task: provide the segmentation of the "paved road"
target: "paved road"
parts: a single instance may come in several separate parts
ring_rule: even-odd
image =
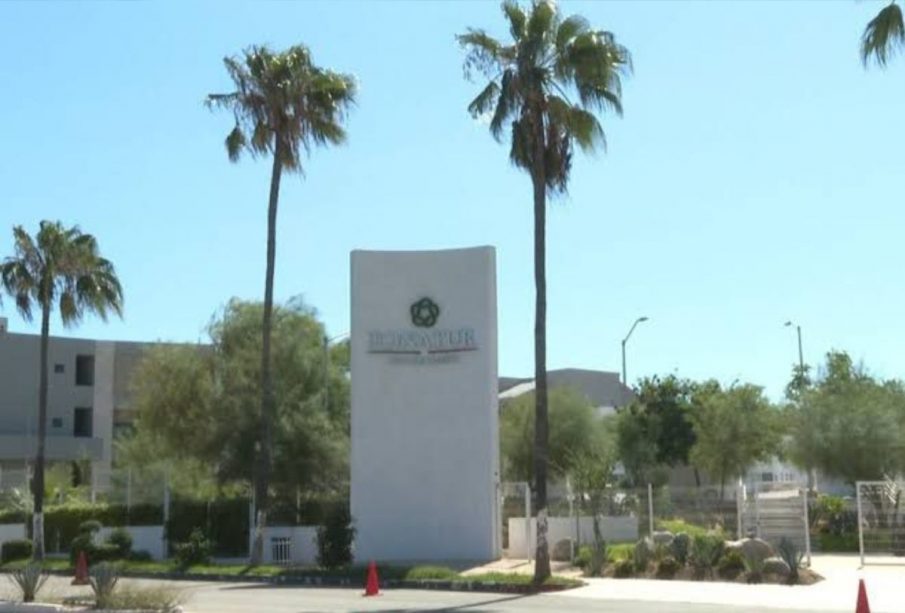
[[[514,595],[462,593],[409,590],[389,590],[376,597],[364,598],[359,590],[281,587],[252,585],[219,585],[192,588],[186,595],[184,607],[188,613],[233,613],[244,612],[279,613],[364,612],[403,613],[421,611],[445,611],[469,613],[528,613],[544,611],[566,611],[570,613],[598,612],[617,613],[741,613],[764,611],[776,613],[782,609],[765,609],[754,606],[734,607],[719,605],[629,601],[606,601],[557,595],[518,596]]]

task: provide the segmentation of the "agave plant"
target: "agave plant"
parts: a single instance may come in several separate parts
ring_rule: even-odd
[[[799,580],[799,570],[803,556],[802,552],[798,548],[794,542],[783,536],[777,548],[779,556],[787,563],[790,569],[790,573],[788,579],[788,584],[796,584]]]
[[[33,602],[37,594],[48,579],[48,575],[44,573],[42,565],[36,562],[30,562],[21,569],[14,570],[9,574],[10,579],[19,589],[22,595],[22,601],[26,603]]]
[[[119,578],[119,569],[116,565],[107,563],[101,563],[91,568],[90,573],[90,584],[95,596],[96,608],[101,609],[108,608],[110,604],[113,594]]]

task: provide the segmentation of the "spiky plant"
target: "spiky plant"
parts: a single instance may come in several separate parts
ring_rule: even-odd
[[[18,588],[21,594],[23,602],[28,603],[33,602],[48,578],[40,563],[32,561],[21,568],[10,571],[9,578]]]

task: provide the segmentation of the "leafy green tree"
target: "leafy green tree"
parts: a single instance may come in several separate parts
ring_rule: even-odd
[[[606,545],[600,525],[600,520],[605,510],[606,502],[611,502],[613,492],[611,488],[614,480],[615,448],[612,444],[608,446],[598,445],[587,450],[577,450],[570,453],[570,475],[573,487],[578,496],[580,508],[586,508],[592,518],[593,538],[592,556],[586,571],[586,576],[600,576],[606,563]]]
[[[617,425],[619,455],[630,478],[636,485],[656,481],[655,475],[663,472],[661,468],[688,464],[690,451],[695,442],[695,435],[689,416],[693,397],[697,387],[693,382],[670,375],[662,379],[658,377],[645,378],[639,382],[636,398],[627,406],[619,410]]]
[[[861,59],[866,67],[872,60],[881,67],[885,67],[889,59],[897,52],[905,48],[905,26],[902,11],[898,4],[894,0],[884,8],[866,25],[861,41]]]
[[[594,410],[587,398],[571,388],[557,387],[550,390],[549,404],[550,414],[549,463],[551,477],[562,477],[568,474],[576,457],[582,457],[608,445],[606,426],[602,419],[594,415]],[[501,407],[500,431],[504,478],[508,481],[532,481],[534,476],[533,450],[534,446],[534,414],[535,399],[533,393],[527,393],[518,397],[504,401]]]
[[[313,62],[306,46],[296,45],[283,52],[274,52],[263,46],[254,46],[245,51],[241,58],[227,57],[223,62],[237,90],[230,93],[208,95],[207,102],[210,107],[228,110],[234,115],[236,124],[225,140],[229,160],[236,162],[244,150],[254,156],[272,156],[272,166],[267,221],[266,265],[262,336],[260,402],[258,431],[255,485],[257,512],[252,564],[260,563],[263,553],[263,534],[269,506],[269,485],[272,467],[275,394],[272,381],[271,346],[277,214],[282,171],[302,173],[302,154],[315,146],[344,143],[346,136],[343,123],[347,111],[354,102],[357,85],[351,76],[318,67]]]
[[[605,143],[604,131],[594,112],[606,110],[621,112],[621,79],[630,66],[629,52],[617,43],[613,33],[592,29],[585,18],[575,15],[562,19],[554,2],[542,0],[533,2],[529,10],[523,10],[514,0],[505,0],[501,6],[509,25],[512,42],[507,45],[480,29],[472,29],[456,38],[467,51],[466,68],[469,76],[476,70],[490,81],[467,108],[474,117],[490,116],[490,133],[499,141],[508,129],[511,134],[510,161],[530,175],[533,188],[535,289],[535,379],[537,387],[535,413],[535,488],[537,492],[537,544],[535,581],[540,583],[550,575],[549,550],[547,539],[548,400],[546,362],[546,253],[545,220],[547,195],[566,191],[569,181],[574,145],[589,153]]]
[[[156,456],[215,468],[215,477],[220,484],[254,481],[255,441],[244,435],[259,422],[254,409],[259,403],[261,334],[263,304],[232,300],[209,327],[211,346],[163,345],[151,349],[142,360],[133,379],[134,401],[137,413],[135,444],[145,448],[148,440],[159,450]],[[307,494],[336,495],[345,493],[348,479],[348,382],[340,367],[330,364],[329,385],[340,393],[330,393],[328,406],[324,406],[323,329],[311,310],[298,301],[274,308],[273,378],[275,409],[273,484],[281,490],[295,492],[297,488]]]
[[[689,456],[692,463],[718,479],[721,487],[721,499],[726,480],[742,476],[752,464],[767,459],[779,451],[781,439],[781,423],[780,414],[769,402],[763,394],[762,388],[750,384],[736,385],[724,390],[714,384],[706,392],[698,394],[690,415],[696,439]]]
[[[827,354],[825,370],[814,386],[803,394],[800,402],[791,408],[790,422],[792,437],[790,456],[799,465],[816,467],[828,475],[843,479],[852,484],[860,480],[878,480],[905,470],[905,389],[900,381],[876,381],[861,368],[855,365],[845,352],[831,352]]]
[[[105,321],[109,313],[122,315],[123,293],[112,263],[101,257],[95,237],[82,232],[78,227],[65,228],[60,222],[42,221],[36,235],[32,237],[20,226],[13,227],[14,255],[6,258],[0,266],[0,282],[7,294],[11,296],[24,319],[31,321],[34,310],[39,309],[41,315],[40,368],[38,415],[38,437],[32,489],[34,500],[34,555],[36,560],[44,560],[43,510],[45,491],[45,457],[48,393],[48,352],[51,313],[56,308],[65,327],[76,326],[89,313],[95,314]]]

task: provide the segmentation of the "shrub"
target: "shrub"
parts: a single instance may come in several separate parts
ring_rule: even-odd
[[[672,579],[676,574],[680,570],[681,566],[677,560],[671,556],[667,556],[658,562],[656,570],[656,577],[659,579]]]
[[[796,584],[799,579],[799,570],[803,556],[796,544],[784,536],[777,547],[777,551],[782,560],[787,563],[790,569],[790,573],[787,580],[790,585]]]
[[[227,499],[210,501],[175,501],[171,506],[171,512],[165,528],[168,541],[172,543],[188,542],[193,530],[200,527],[210,542],[212,555],[230,557],[247,555],[249,527],[249,514],[248,501],[244,499]],[[268,514],[268,522],[275,526],[271,519]]]
[[[635,546],[633,554],[633,559],[635,570],[638,572],[646,572],[647,569],[654,556],[654,550],[652,544],[649,539],[645,538],[638,541]]]
[[[41,564],[36,562],[29,562],[25,567],[11,572],[10,579],[20,590],[23,602],[28,603],[33,602],[37,594],[48,579],[48,575],[44,573]]]
[[[859,551],[859,544],[857,532],[839,535],[831,534],[818,534],[816,540],[816,546],[822,553],[854,553]]]
[[[634,561],[625,559],[627,560],[621,560],[616,563],[614,567],[614,578],[630,578],[634,573]]]
[[[87,552],[89,564],[93,564],[101,562],[114,561],[123,559],[120,548],[116,545],[110,544],[104,544],[100,545],[94,545],[88,553]]]
[[[79,534],[88,534],[92,536],[101,530],[102,526],[101,522],[97,520],[91,520],[83,521],[79,526]]]
[[[573,565],[584,570],[590,562],[592,553],[590,546],[584,545],[579,548],[575,559]]]
[[[698,535],[693,538],[689,559],[694,571],[695,577],[700,579],[706,576],[712,577],[714,568],[717,566],[723,553],[724,546],[724,542],[721,537],[714,535]]]
[[[106,540],[106,543],[117,548],[119,558],[123,559],[128,558],[131,552],[133,543],[133,539],[131,534],[123,528],[118,528],[113,530]]]
[[[78,559],[80,553],[84,551],[90,563],[95,547],[90,533],[83,533],[72,539],[69,550],[70,563],[74,566]]]
[[[110,609],[120,610],[173,612],[180,611],[179,606],[183,598],[179,590],[165,586],[160,586],[145,588],[140,588],[126,585],[121,587],[111,594],[107,600],[107,604]]]
[[[128,559],[129,561],[138,562],[149,562],[153,560],[152,555],[148,551],[142,550],[137,551],[133,551],[129,554]]]
[[[740,551],[733,549],[725,552],[718,565],[718,573],[721,578],[732,580],[738,577],[741,573],[745,571],[745,561]]]
[[[744,564],[747,575],[747,580],[749,584],[757,584],[762,583],[763,579],[764,558],[753,552],[748,553],[743,553]]]
[[[323,525],[319,526],[317,530],[317,545],[318,551],[317,560],[319,565],[325,568],[332,569],[341,567],[350,564],[353,559],[352,546],[355,533],[349,508],[345,505],[339,505],[328,515]]]
[[[600,542],[596,542],[591,545],[591,553],[589,561],[585,571],[585,576],[596,577],[601,576],[606,565],[607,559],[607,546],[605,541],[601,540]]]
[[[115,565],[107,563],[101,563],[91,568],[89,581],[95,596],[96,608],[101,609],[111,608],[112,602],[112,596],[119,578],[119,570]]]
[[[195,528],[192,532],[188,541],[176,544],[175,553],[175,557],[178,564],[181,568],[187,568],[193,565],[200,564],[205,564],[209,562],[211,554],[211,545],[210,541],[206,539],[203,533],[199,528]]]
[[[691,539],[688,533],[682,532],[677,534],[676,534],[670,547],[672,557],[683,567],[687,562]]]
[[[708,527],[688,522],[682,519],[672,519],[670,520],[661,520],[657,522],[657,529],[668,531],[674,534],[685,533],[690,537],[714,535],[726,538],[721,526],[716,525],[712,527]]]
[[[614,563],[618,561],[632,558],[634,551],[634,543],[618,543],[616,544],[608,545],[607,550],[609,562]]]
[[[459,574],[454,570],[447,567],[437,566],[416,566],[407,571],[405,577],[406,580],[453,580],[458,578]]]
[[[31,540],[25,539],[20,540],[13,540],[4,542],[0,548],[0,563],[5,563],[11,561],[31,558],[33,554],[33,544]]]

